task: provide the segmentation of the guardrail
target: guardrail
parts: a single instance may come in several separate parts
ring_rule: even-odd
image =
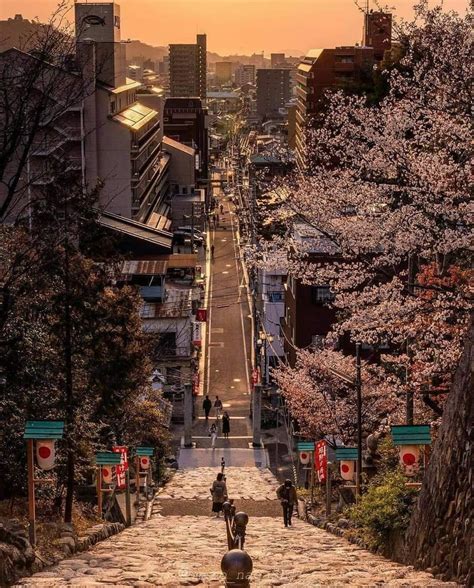
[[[253,567],[252,559],[244,549],[246,529],[249,519],[248,515],[244,512],[237,512],[232,499],[223,504],[224,515],[226,526],[227,542],[229,551],[223,556],[221,563],[221,569],[225,576],[225,584],[226,588],[248,588],[250,585],[250,577]]]

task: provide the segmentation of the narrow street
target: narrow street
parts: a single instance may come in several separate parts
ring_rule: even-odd
[[[155,500],[151,520],[136,525],[80,554],[65,560],[55,567],[24,579],[16,586],[55,588],[66,586],[94,587],[107,586],[143,588],[157,586],[193,586],[216,588],[224,585],[219,563],[227,550],[225,522],[211,515],[210,487],[220,469],[221,457],[225,458],[228,495],[234,499],[238,510],[246,511],[250,518],[247,530],[246,549],[253,559],[252,586],[284,586],[298,588],[333,586],[361,586],[422,587],[455,586],[432,579],[430,575],[379,557],[295,518],[292,527],[284,528],[281,518],[281,506],[276,496],[277,480],[268,467],[268,457],[264,449],[251,449],[251,423],[249,418],[250,324],[247,296],[237,243],[238,238],[233,205],[218,189],[215,194],[224,208],[216,227],[210,227],[210,244],[214,244],[214,258],[210,261],[205,387],[213,402],[218,394],[231,417],[230,439],[218,438],[215,449],[211,449],[208,428],[201,408],[203,397],[198,397],[198,415],[193,430],[194,448],[181,449],[179,455],[180,468]]]

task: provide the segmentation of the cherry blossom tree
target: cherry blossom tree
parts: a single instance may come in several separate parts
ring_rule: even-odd
[[[385,406],[371,401],[374,416],[392,411],[392,396],[413,394],[431,409],[426,413],[417,404],[415,412],[422,419],[442,412],[442,395],[447,389],[461,352],[461,343],[472,309],[470,285],[472,278],[470,247],[473,233],[468,214],[472,213],[472,129],[470,124],[472,64],[472,11],[464,15],[443,12],[440,6],[430,10],[424,0],[416,6],[416,20],[401,27],[402,58],[398,66],[387,72],[388,94],[377,104],[369,104],[365,97],[336,92],[325,97],[325,109],[311,134],[309,171],[288,178],[280,207],[271,214],[275,222],[285,222],[287,237],[260,244],[259,257],[267,260],[276,249],[280,268],[282,250],[286,251],[288,272],[307,284],[329,284],[335,296],[333,304],[339,317],[330,336],[334,341],[349,332],[352,340],[377,347],[389,345],[391,352],[381,356],[379,377],[371,391]],[[300,353],[296,369],[285,368],[276,374],[289,403],[307,431],[333,431],[339,427],[349,432],[347,397],[338,393],[326,370],[335,355],[324,351]],[[302,244],[292,237],[296,223],[314,228],[314,237]],[[305,416],[304,404],[317,394],[325,401],[330,420],[320,406]],[[309,252],[316,249],[325,253],[320,264]],[[392,391],[388,395],[385,384],[389,381]],[[399,414],[391,413],[391,418],[401,419]],[[328,264],[328,254],[335,260]]]

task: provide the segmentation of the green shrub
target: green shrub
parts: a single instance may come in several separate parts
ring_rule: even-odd
[[[372,480],[367,491],[362,497],[359,503],[349,509],[349,516],[359,530],[359,534],[370,547],[376,549],[384,547],[387,543],[391,531],[405,531],[408,525],[412,508],[417,491],[405,485],[406,477],[399,471],[394,471],[386,471]]]

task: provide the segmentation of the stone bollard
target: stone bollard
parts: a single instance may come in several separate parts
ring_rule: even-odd
[[[253,563],[251,558],[246,551],[238,549],[233,549],[224,555],[221,562],[221,569],[225,577],[225,584],[226,588],[248,588],[250,585],[250,578],[253,568]]]

